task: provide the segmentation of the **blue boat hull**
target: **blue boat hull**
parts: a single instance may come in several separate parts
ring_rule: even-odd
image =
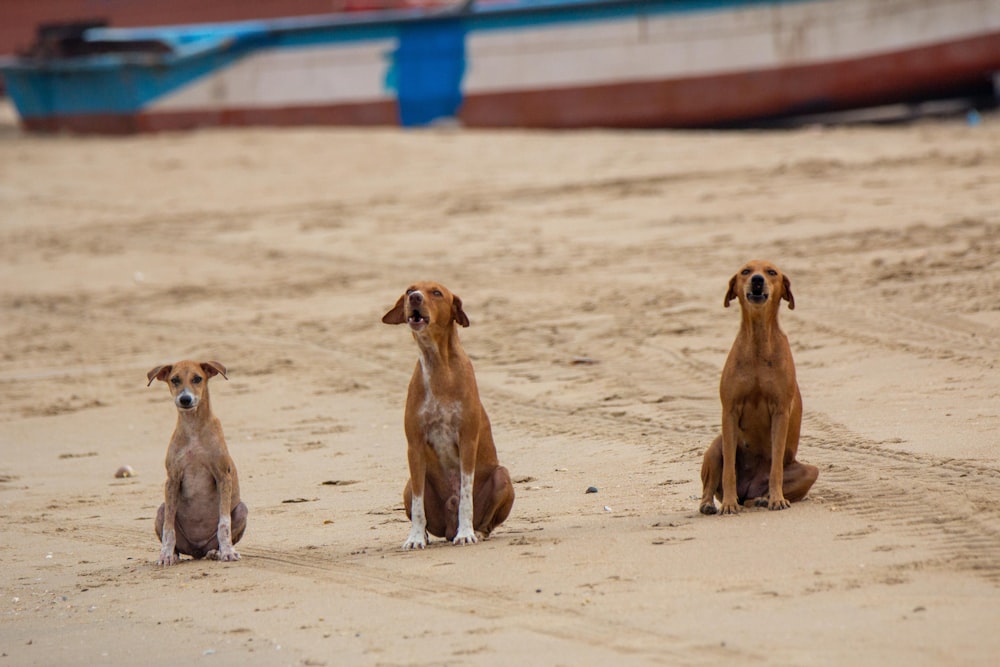
[[[94,52],[81,56],[21,58],[0,65],[25,128],[95,132],[137,132],[221,125],[424,125],[448,121],[474,127],[701,127],[990,90],[994,72],[1000,71],[1000,1],[962,0],[764,0],[552,1],[493,4],[432,12],[416,10],[363,15],[127,30],[91,29],[84,36]]]

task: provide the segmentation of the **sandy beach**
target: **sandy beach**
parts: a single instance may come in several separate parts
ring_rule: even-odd
[[[7,110],[0,132],[0,665],[804,665],[995,665],[1000,642],[1000,116],[925,120],[907,124],[724,132],[545,132],[376,129],[241,129],[112,138],[24,135]],[[379,322],[406,286],[419,278],[439,280],[461,296],[472,325],[460,332],[518,496],[510,518],[486,541],[462,548],[437,539],[421,553],[400,550],[409,530],[400,496],[407,477],[402,405],[417,353],[409,331]],[[799,458],[821,469],[810,496],[783,513],[753,508],[731,518],[698,514],[700,457],[720,425],[719,374],[740,322],[738,308],[722,308],[728,281],[743,261],[770,258],[790,276],[797,308],[780,312],[796,361],[805,410]],[[148,369],[185,358],[220,360],[230,372],[211,381],[213,409],[222,422],[251,516],[236,564],[192,560],[160,569],[152,518],[163,498],[164,454],[177,415],[164,384],[145,385]],[[121,465],[131,465],[137,476],[114,478]]]

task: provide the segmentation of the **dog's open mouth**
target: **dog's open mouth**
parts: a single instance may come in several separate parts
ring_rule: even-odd
[[[751,303],[756,304],[762,304],[767,301],[769,296],[768,293],[764,293],[756,294],[752,292],[748,292],[746,295],[747,300]]]
[[[417,311],[413,311],[407,319],[408,323],[413,330],[418,331],[422,329],[429,324],[429,318]]]

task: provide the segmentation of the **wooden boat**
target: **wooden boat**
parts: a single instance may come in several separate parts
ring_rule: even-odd
[[[452,121],[468,127],[578,128],[583,127],[698,127],[728,125],[772,118],[992,91],[994,73],[1000,71],[1000,0],[538,0],[534,2],[465,2],[452,6],[227,23],[127,29],[93,27],[37,46],[31,54],[3,60],[0,67],[24,126],[29,129],[116,132],[181,129],[215,125],[423,125]]]

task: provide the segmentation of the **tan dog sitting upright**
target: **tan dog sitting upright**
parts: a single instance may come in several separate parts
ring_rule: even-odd
[[[507,469],[499,464],[488,418],[480,400],[472,365],[459,341],[457,325],[470,326],[460,298],[438,283],[422,282],[411,285],[381,321],[388,324],[408,324],[419,349],[419,358],[409,386],[404,418],[410,476],[404,490],[404,505],[412,527],[403,549],[425,548],[428,534],[452,540],[454,544],[476,543],[476,531],[485,537],[507,518],[514,500],[514,491]]]
[[[750,261],[732,278],[723,305],[728,308],[732,299],[738,299],[742,310],[741,326],[724,366],[720,386],[722,408],[722,433],[705,452],[701,475],[704,489],[699,508],[704,515],[718,512],[713,497],[721,497],[721,514],[736,514],[741,504],[767,507],[772,510],[785,509],[805,496],[819,475],[817,467],[796,461],[802,414],[802,404],[789,342],[777,323],[781,298],[786,300],[792,310],[795,304],[789,281],[770,261]]]
[[[178,411],[178,420],[167,451],[166,466],[165,502],[159,506],[154,528],[161,541],[161,551],[157,564],[165,566],[177,563],[181,554],[232,562],[241,558],[233,546],[242,536],[246,526],[247,508],[241,501],[236,467],[228,452],[219,420],[213,415],[209,400],[208,379],[220,373],[226,379],[226,368],[219,362],[182,361],[175,364],[155,367],[147,375],[150,384],[157,379],[167,383]]]

